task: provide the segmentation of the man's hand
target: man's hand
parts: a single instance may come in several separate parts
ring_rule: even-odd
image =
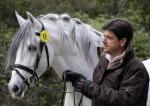
[[[85,77],[81,74],[68,70],[64,71],[62,78],[63,80],[67,82],[68,81],[70,81],[74,87],[76,91],[80,92],[89,98],[91,98],[92,89],[95,84],[89,80],[85,79],[87,78]]]
[[[68,70],[67,70],[65,71],[64,72],[62,78],[63,80],[67,82],[68,81],[70,81],[74,87],[75,82],[80,78],[81,78],[85,77],[81,74]]]

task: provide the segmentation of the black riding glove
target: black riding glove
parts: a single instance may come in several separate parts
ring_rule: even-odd
[[[85,77],[82,77],[80,78],[75,82],[74,87],[76,91],[80,92],[89,98],[91,98],[92,93],[92,89],[94,85],[92,81],[86,79]]]
[[[83,75],[69,70],[65,70],[67,71],[64,71],[62,78],[63,80],[67,82],[70,81],[72,83],[73,87],[75,83],[78,79],[83,77]]]
[[[66,70],[63,74],[62,78],[64,81],[68,81],[72,82],[73,87],[74,85],[75,90],[82,93],[89,98],[91,98],[92,89],[94,85],[94,83],[89,80],[88,80],[81,74],[68,70]]]

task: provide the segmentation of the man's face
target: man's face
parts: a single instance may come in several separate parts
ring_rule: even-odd
[[[124,38],[120,40],[118,40],[118,39],[114,33],[110,31],[106,30],[105,32],[104,30],[104,42],[103,40],[104,46],[104,51],[103,49],[104,53],[107,53],[113,56],[116,56],[120,54],[124,51],[124,47],[126,40],[125,38]]]

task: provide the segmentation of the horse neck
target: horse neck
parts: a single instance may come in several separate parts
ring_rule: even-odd
[[[60,47],[59,46],[59,50],[55,50],[59,52],[58,53],[54,53],[54,58],[52,66],[60,77],[61,77],[63,72],[68,69],[82,74],[88,78],[88,79],[92,80],[92,77],[93,71],[96,66],[98,62],[97,50],[97,46],[94,43],[94,41],[91,41],[92,37],[97,35],[94,35],[95,33],[90,32],[91,35],[92,33],[92,36],[86,35],[86,33],[85,33],[87,30],[81,33],[80,30],[80,27],[76,27],[76,30],[78,30],[80,31],[76,31],[75,32],[76,36],[75,36],[76,38],[74,43],[69,41],[63,41]],[[81,27],[83,27],[82,25]]]
[[[86,61],[90,59],[86,59],[82,56],[80,56],[77,54],[75,55],[69,55],[71,56],[65,55],[60,55],[54,56],[54,60],[52,66],[59,76],[61,77],[63,72],[66,70],[68,70],[68,69],[82,74],[86,76],[88,79],[92,79],[92,76],[91,76],[93,72],[94,68],[91,63],[87,62],[89,61]],[[95,60],[95,63],[99,62],[98,61],[97,57]]]

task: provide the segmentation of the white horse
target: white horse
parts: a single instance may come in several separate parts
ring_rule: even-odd
[[[13,68],[10,82],[8,84],[10,92],[13,98],[22,98],[27,91],[29,87],[34,86],[38,82],[38,78],[51,66],[56,72],[60,78],[61,78],[64,71],[69,69],[82,74],[91,81],[92,79],[93,71],[96,66],[98,62],[97,47],[103,47],[103,38],[102,33],[96,30],[88,25],[83,23],[79,20],[75,18],[71,18],[69,15],[65,14],[59,15],[55,14],[51,14],[41,15],[36,18],[31,14],[27,11],[28,18],[27,20],[23,19],[16,11],[16,16],[18,20],[20,27],[13,41],[9,50],[6,62],[6,70],[9,65],[13,65]],[[64,106],[77,106],[79,103],[82,96],[79,92],[75,92],[75,97],[72,93],[66,93],[64,102]],[[82,102],[82,106],[91,106],[91,100],[83,96]],[[67,83],[67,92],[72,92],[74,91],[73,87],[71,83]],[[74,103],[74,96],[76,101]]]

